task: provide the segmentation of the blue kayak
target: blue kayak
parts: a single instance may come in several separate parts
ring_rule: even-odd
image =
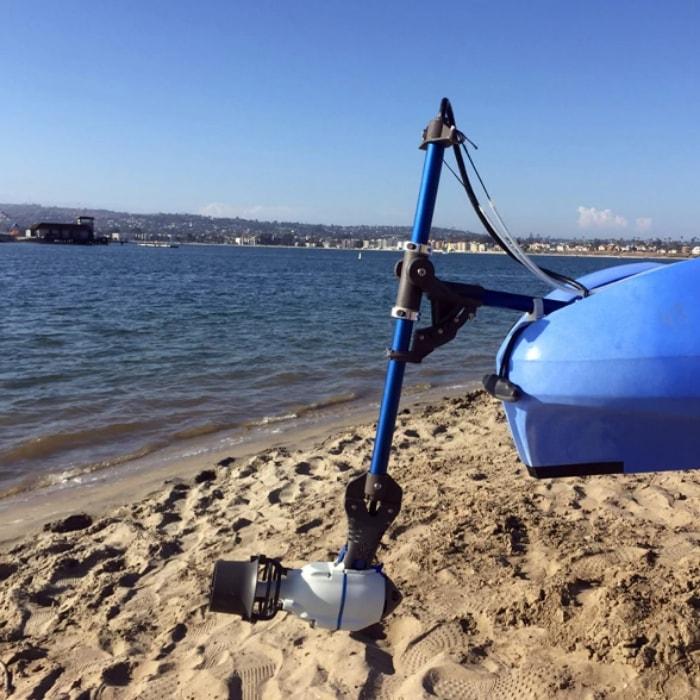
[[[637,263],[618,266],[583,276],[580,280],[593,294],[535,320],[524,315],[509,332],[497,355],[499,375],[518,389],[513,400],[503,403],[518,454],[534,477],[552,477],[700,468],[700,258],[671,264]],[[565,292],[555,291],[549,298],[569,301]]]

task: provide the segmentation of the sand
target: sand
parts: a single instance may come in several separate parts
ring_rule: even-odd
[[[374,429],[368,424],[337,433],[309,447],[277,446],[224,466],[202,463],[199,477],[169,480],[145,498],[101,514],[79,505],[90,517],[63,518],[0,549],[0,697],[25,698],[490,698],[698,698],[700,687],[700,473],[666,473],[537,481],[527,475],[513,450],[500,404],[479,392],[402,412],[396,434],[392,473],[404,488],[404,504],[380,551],[384,567],[406,597],[391,617],[360,634],[318,630],[285,613],[256,626],[206,609],[211,568],[216,558],[243,559],[260,552],[281,557],[287,566],[334,558],[346,535],[342,499],[346,482],[367,467]]]

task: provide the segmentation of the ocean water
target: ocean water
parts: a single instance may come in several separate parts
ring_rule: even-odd
[[[397,290],[393,269],[400,252],[364,251],[360,260],[356,251],[194,246],[166,249],[127,246],[89,247],[0,244],[0,493],[43,484],[57,474],[74,474],[106,467],[194,436],[297,419],[310,411],[332,411],[350,403],[378,403],[393,326],[389,314]],[[495,352],[517,313],[486,309],[462,329],[456,340],[406,371],[407,392],[433,386],[468,386],[492,367]],[[435,255],[434,260],[440,277],[523,293],[543,293],[542,285],[504,255]],[[617,263],[609,258],[541,258],[544,265],[574,276]]]

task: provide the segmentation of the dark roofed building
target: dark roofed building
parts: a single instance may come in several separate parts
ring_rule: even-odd
[[[49,243],[84,244],[92,244],[96,242],[94,234],[94,217],[82,216],[77,218],[76,223],[53,223],[43,222],[32,225],[28,231],[28,237],[38,242]]]

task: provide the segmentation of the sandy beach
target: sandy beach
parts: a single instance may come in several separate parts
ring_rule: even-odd
[[[0,547],[0,697],[23,698],[484,698],[693,698],[700,693],[700,473],[675,473],[538,481],[528,477],[512,446],[500,404],[479,391],[407,409],[400,415],[391,470],[404,489],[403,509],[386,537],[379,556],[405,598],[397,610],[382,623],[360,633],[328,633],[281,612],[271,622],[254,624],[207,611],[209,578],[216,558],[243,559],[258,552],[278,556],[289,566],[334,558],[346,535],[342,498],[346,482],[367,467],[373,438],[372,422],[328,434],[302,446],[289,441],[222,464],[200,463],[188,479],[159,474],[160,482],[131,503],[106,509],[77,498],[73,516],[33,524],[24,535]]]

